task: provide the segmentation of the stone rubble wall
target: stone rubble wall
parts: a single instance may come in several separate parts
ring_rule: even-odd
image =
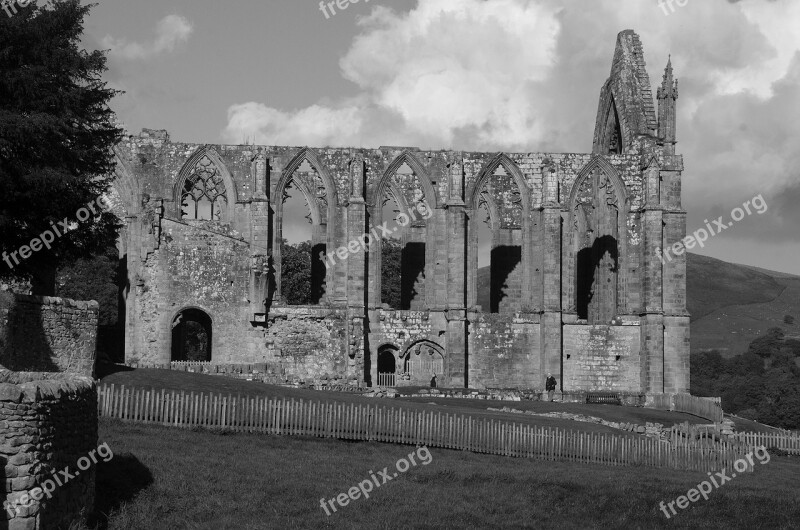
[[[6,488],[5,501],[14,505],[27,494],[29,498],[34,488],[39,488],[56,473],[63,482],[63,476],[57,472],[69,467],[69,473],[76,475],[61,486],[56,485],[51,498],[32,499],[12,516],[5,509],[4,514],[9,530],[47,530],[66,527],[90,513],[94,507],[96,464],[78,473],[77,461],[82,457],[87,457],[98,444],[97,393],[94,381],[89,377],[71,374],[11,372],[3,371],[0,375],[0,457],[3,463]]]
[[[264,361],[274,367],[278,367],[291,379],[309,382],[321,379],[335,383],[357,382],[363,377],[355,360],[348,355],[346,335],[347,320],[344,311],[331,309],[300,307],[292,307],[279,309],[269,315],[270,319],[266,332],[266,354]]]
[[[0,367],[16,371],[66,372],[90,376],[94,375],[99,308],[98,302],[93,301],[85,302],[59,298],[22,295],[0,290]]]

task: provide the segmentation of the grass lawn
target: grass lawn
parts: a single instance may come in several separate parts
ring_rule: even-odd
[[[319,501],[339,495],[387,466],[391,475],[396,462],[416,449],[410,446],[243,434],[219,434],[126,423],[103,418],[100,428],[100,440],[109,444],[116,457],[97,468],[98,509],[110,516],[99,528],[126,529],[415,528],[524,528],[800,528],[800,458],[772,457],[768,464],[757,464],[754,472],[737,477],[668,521],[659,508],[660,501],[670,502],[706,478],[706,473],[574,464],[478,455],[466,452],[430,449],[432,459],[427,466],[419,465],[373,491],[369,499],[360,498],[327,517]]]
[[[566,412],[599,417],[609,421],[635,423],[643,425],[647,422],[655,422],[670,426],[676,423],[704,424],[709,421],[687,414],[661,411],[650,409],[610,405],[594,405],[529,401],[505,401],[438,398],[405,398],[389,399],[367,398],[355,394],[288,388],[226,377],[166,370],[148,369],[128,369],[103,376],[101,382],[106,384],[124,385],[128,387],[151,388],[190,392],[223,393],[257,396],[282,397],[309,400],[326,400],[347,403],[366,403],[411,409],[428,409],[433,408],[451,413],[471,414],[478,417],[488,417],[552,427],[635,436],[601,425],[576,421],[509,413],[491,412],[486,408],[501,408],[505,406],[542,413],[547,412]],[[752,430],[759,425],[747,426],[746,430]]]

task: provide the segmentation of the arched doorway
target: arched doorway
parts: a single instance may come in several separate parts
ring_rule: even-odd
[[[425,386],[432,385],[432,380],[435,379],[437,386],[444,386],[446,382],[444,359],[443,350],[441,346],[429,341],[421,341],[408,348],[403,357],[404,375],[408,380],[412,386]]]
[[[212,322],[210,316],[202,310],[194,308],[187,308],[176,315],[172,323],[172,334],[171,361],[196,362],[210,362],[212,358]]]
[[[385,387],[391,387],[396,386],[397,354],[398,350],[394,346],[388,345],[384,345],[379,349],[378,356],[378,386]]]

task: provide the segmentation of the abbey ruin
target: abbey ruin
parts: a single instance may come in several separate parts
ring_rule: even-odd
[[[328,148],[186,144],[172,141],[164,130],[127,136],[117,149],[118,166],[113,198],[124,225],[119,246],[127,267],[128,283],[125,289],[125,359],[150,364],[187,359],[181,337],[189,321],[205,330],[207,360],[216,363],[264,363],[300,380],[324,379],[373,386],[386,374],[394,384],[427,385],[433,373],[441,386],[543,388],[548,372],[555,375],[564,391],[597,390],[638,393],[686,392],[689,388],[689,316],[686,309],[686,255],[662,263],[657,252],[684,239],[686,218],[681,205],[682,156],[675,154],[677,85],[669,63],[654,100],[639,37],[630,29],[619,34],[610,75],[602,88],[590,154],[429,151],[413,148]],[[311,225],[312,287],[315,304],[288,306],[281,277],[285,200],[290,189],[306,198]],[[388,199],[400,213],[428,204],[431,216],[412,219],[399,235],[402,252],[402,308],[390,308],[381,298],[382,240],[356,243],[385,221],[383,206]],[[491,231],[490,303],[478,301],[478,231],[487,214]],[[320,257],[344,247],[348,255],[327,268]]]

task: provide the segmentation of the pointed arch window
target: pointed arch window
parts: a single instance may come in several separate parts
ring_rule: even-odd
[[[576,255],[575,274],[575,302],[578,318],[586,320],[591,324],[608,324],[618,311],[618,293],[621,250],[620,237],[624,237],[624,231],[621,227],[624,217],[623,207],[624,199],[619,196],[610,177],[597,167],[579,183],[572,207],[574,248]]]
[[[484,312],[497,313],[507,313],[521,310],[523,294],[523,221],[524,217],[522,193],[510,170],[500,163],[481,187],[478,197],[477,210],[481,212],[477,217],[473,228],[476,250],[478,270],[477,303]]]
[[[375,213],[374,226],[380,226],[382,221],[386,221],[392,234],[378,243],[379,260],[380,268],[375,270],[378,275],[380,302],[395,310],[420,310],[426,308],[426,273],[428,250],[428,219],[416,213],[432,208],[433,199],[425,194],[422,176],[409,164],[410,160],[402,154],[390,167],[378,192],[380,213]]]
[[[225,184],[219,169],[208,156],[203,156],[194,167],[184,182],[181,199],[181,218],[189,220],[210,220],[219,221],[223,219],[228,206]]]
[[[623,142],[621,126],[616,104],[612,97],[611,104],[609,108],[606,124],[607,154],[621,154],[623,151]]]

